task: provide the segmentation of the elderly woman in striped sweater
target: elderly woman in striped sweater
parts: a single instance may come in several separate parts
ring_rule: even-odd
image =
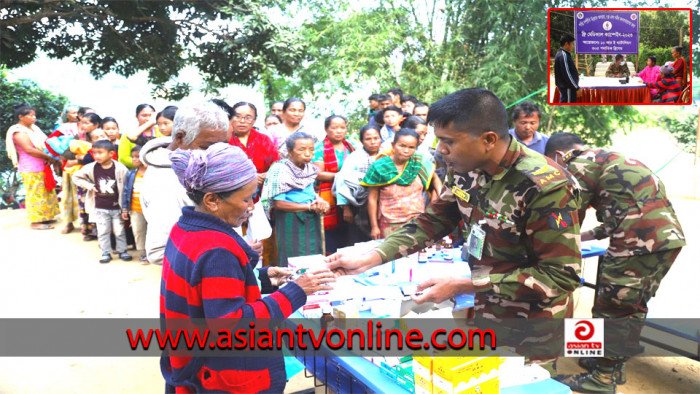
[[[232,328],[236,321],[223,319],[283,319],[306,303],[306,295],[321,290],[329,290],[333,275],[329,270],[308,272],[263,299],[257,283],[254,267],[259,257],[232,228],[245,222],[253,212],[253,197],[257,189],[256,168],[241,149],[224,143],[215,143],[206,150],[176,150],[170,154],[173,170],[195,204],[195,207],[184,207],[180,219],[173,228],[166,246],[162,272],[161,293],[161,322],[165,328],[174,328],[181,319],[206,319],[207,324],[216,332],[228,323]],[[206,357],[169,351],[161,357],[161,369],[166,381],[166,392],[282,392],[286,383],[284,361],[281,354],[267,357]],[[285,280],[291,273],[287,268],[268,267],[257,270],[262,286],[268,288]]]

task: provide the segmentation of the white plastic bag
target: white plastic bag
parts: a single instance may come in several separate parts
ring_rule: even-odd
[[[262,206],[261,202],[257,202],[254,206],[253,214],[251,216],[248,220],[248,225],[246,237],[247,240],[261,240],[269,238],[272,233],[272,229]]]

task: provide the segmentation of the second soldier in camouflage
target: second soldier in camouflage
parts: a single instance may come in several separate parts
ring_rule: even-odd
[[[564,165],[577,179],[581,188],[582,205],[579,215],[582,221],[589,206],[596,210],[596,216],[601,225],[582,234],[583,240],[610,238],[610,243],[603,262],[593,309],[593,318],[622,318],[645,319],[647,312],[647,303],[655,294],[662,279],[668,271],[685,243],[685,239],[679,222],[668,198],[663,184],[652,171],[639,161],[628,158],[621,154],[600,149],[586,149],[578,136],[570,133],[557,133],[550,138],[545,153]],[[600,359],[581,359],[581,365],[591,370],[591,373],[564,378],[564,382],[577,391],[614,392],[616,384],[621,384],[625,381],[622,369],[625,357],[608,357]],[[632,328],[620,333],[619,337],[627,338],[629,343],[637,347],[642,325],[633,323]]]

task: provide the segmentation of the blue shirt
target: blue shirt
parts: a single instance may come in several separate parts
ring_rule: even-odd
[[[274,200],[291,202],[303,204],[313,202],[315,198],[314,184],[312,183],[308,186],[302,190],[295,189],[278,195],[273,198]]]
[[[539,153],[544,155],[546,145],[549,138],[536,130],[530,143],[525,143],[519,138],[515,132],[514,127],[508,131],[512,136],[516,138],[517,141],[523,144],[529,148]]]

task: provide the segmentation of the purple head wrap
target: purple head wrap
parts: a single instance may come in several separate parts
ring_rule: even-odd
[[[245,185],[256,178],[256,169],[252,162],[240,148],[224,143],[215,143],[205,150],[186,150],[178,149],[170,154],[173,169],[180,182],[188,192],[199,191],[205,193],[209,192],[214,193],[233,191]]]
[[[672,74],[674,70],[673,67],[667,64],[661,67],[660,66],[660,70],[661,74],[666,75],[670,75]]]

